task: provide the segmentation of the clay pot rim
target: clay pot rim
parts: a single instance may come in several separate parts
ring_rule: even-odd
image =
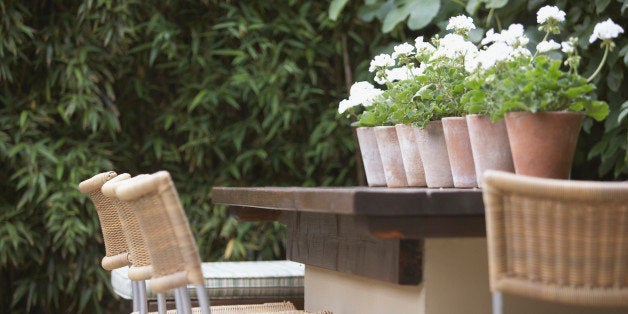
[[[540,111],[536,112],[524,111],[511,111],[513,112],[509,112],[505,113],[505,117],[510,116],[514,116],[533,115],[584,115],[584,112],[580,111]]]
[[[395,126],[374,126],[373,128],[379,129],[390,128],[395,128]]]
[[[441,119],[442,121],[447,120],[457,120],[466,119],[466,117],[457,116],[453,116],[451,117],[445,117]]]

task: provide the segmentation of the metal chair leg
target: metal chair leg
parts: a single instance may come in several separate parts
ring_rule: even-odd
[[[133,312],[135,312],[139,311],[139,292],[138,285],[137,281],[131,281],[132,299],[133,308]]]
[[[158,314],[166,314],[167,312],[167,307],[166,298],[165,294],[161,293],[160,292],[157,296]]]
[[[195,285],[196,292],[198,301],[199,301],[199,306],[201,310],[201,314],[211,314],[210,301],[210,299],[204,285]]]
[[[186,312],[183,310],[185,307],[185,303],[184,305],[183,297],[181,293],[181,290],[177,288],[178,289],[174,289],[174,293],[176,309],[178,314],[183,314]]]
[[[492,302],[493,314],[503,314],[503,297],[501,292],[500,292],[494,291],[496,292],[492,292]]]
[[[177,289],[180,289],[183,302],[184,306],[184,314],[192,314],[192,308],[190,299],[188,291],[187,286],[184,286]]]
[[[148,314],[147,294],[146,287],[146,282],[143,280],[137,283],[139,290],[138,288],[139,304],[139,313],[142,314]]]

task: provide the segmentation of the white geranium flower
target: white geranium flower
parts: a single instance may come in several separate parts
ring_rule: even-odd
[[[339,103],[338,112],[340,114],[344,113],[344,112],[350,108],[360,105],[359,103],[358,103],[354,100],[348,99],[344,99]]]
[[[493,29],[491,29],[486,33],[485,37],[481,42],[482,46],[493,42],[503,42],[509,44],[507,45],[518,47],[527,45],[529,41],[528,37],[524,33],[524,29],[523,25],[519,24],[511,24],[508,29],[504,29],[501,33],[495,33]]]
[[[348,99],[342,100],[339,104],[338,112],[341,114],[350,108],[355,106],[362,105],[366,107],[371,106],[375,97],[383,93],[383,90],[377,89],[371,84],[364,81],[354,83],[350,89],[350,94]]]
[[[500,33],[495,33],[493,29],[489,29],[486,33],[484,38],[482,39],[481,44],[484,45],[494,42],[495,42],[503,40],[500,38],[502,38]]]
[[[620,33],[624,32],[623,28],[617,24],[615,24],[610,18],[603,22],[598,23],[594,28],[592,35],[590,37],[589,42],[592,43],[598,39],[604,40],[611,39],[618,37]]]
[[[573,44],[569,41],[565,41],[561,43],[562,48],[562,52],[567,53],[572,53],[574,50],[575,49]]]
[[[406,43],[404,43],[394,47],[394,51],[392,54],[392,58],[396,60],[399,55],[407,55],[405,56],[413,55],[415,47],[410,44]]]
[[[386,77],[385,75],[383,76],[377,75],[374,79],[375,82],[380,85],[385,85],[388,81],[387,75]],[[388,71],[387,69],[386,72]]]
[[[395,61],[390,55],[386,54],[382,54],[375,56],[373,60],[370,63],[369,72],[373,72],[377,70],[378,67],[388,67],[393,66],[395,65]]]
[[[424,55],[433,53],[436,49],[433,45],[428,42],[423,41],[423,36],[420,36],[415,39],[415,46],[418,55]]]
[[[477,55],[477,61],[482,69],[485,70],[489,69],[499,62],[504,61],[509,59],[515,49],[503,42],[496,42],[490,46],[485,50],[479,51]]]
[[[538,24],[542,24],[546,23],[549,19],[553,19],[559,22],[563,22],[565,19],[566,13],[555,6],[551,6],[547,5],[539,9],[537,13],[537,22]]]
[[[509,60],[510,59],[514,59],[522,57],[531,57],[532,55],[532,53],[527,48],[523,47],[516,47],[510,54]]]
[[[443,57],[454,59],[459,57],[463,57],[468,54],[477,52],[477,48],[474,44],[469,41],[465,40],[461,35],[455,34],[448,34],[439,41],[439,46],[433,54],[430,60],[434,60]]]
[[[406,80],[412,77],[412,73],[410,69],[406,67],[397,67],[399,68],[394,68],[386,71],[387,77],[389,82],[400,81]]]
[[[424,72],[427,67],[427,63],[423,62],[418,68],[414,67],[411,67],[410,70],[412,75],[415,76],[419,76],[423,75]]]
[[[511,24],[507,30],[502,31],[502,37],[505,42],[511,46],[524,46],[530,41],[524,34],[524,28],[522,24],[515,23],[517,24]]]
[[[478,54],[473,54],[465,57],[464,66],[466,71],[470,73],[471,73],[477,70],[480,65],[479,59],[478,58]]]
[[[538,44],[537,44],[536,48],[537,52],[542,53],[548,52],[554,50],[559,49],[561,48],[561,44],[559,44],[553,40],[548,40],[550,41],[543,41]]]
[[[463,30],[468,31],[476,28],[473,22],[473,19],[464,15],[449,18],[449,22],[446,28],[448,30],[454,29],[457,30]]]

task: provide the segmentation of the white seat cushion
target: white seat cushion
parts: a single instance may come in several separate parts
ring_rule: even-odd
[[[202,269],[205,280],[205,285],[210,295],[210,298],[217,299],[268,298],[280,298],[303,297],[304,287],[304,264],[288,261],[248,261],[246,262],[211,262],[202,264]],[[111,271],[111,280],[114,292],[122,298],[131,299],[132,294],[131,281],[128,277],[128,266]],[[156,295],[150,290],[150,281],[147,282],[148,299],[156,299]],[[189,287],[191,298],[195,298],[195,289]],[[168,298],[172,298],[172,294],[168,294]]]

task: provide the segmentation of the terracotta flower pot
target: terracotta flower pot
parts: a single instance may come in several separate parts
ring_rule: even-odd
[[[408,186],[406,177],[395,127],[393,126],[376,126],[374,129],[377,142],[384,171],[386,183],[387,187],[404,187]]]
[[[425,175],[421,158],[419,148],[414,129],[415,128],[410,125],[399,124],[395,126],[400,148],[407,181],[409,186],[426,186]]]
[[[415,129],[416,134],[419,145],[419,149],[421,153],[421,158],[424,168],[427,186],[432,188],[447,187],[453,187],[453,181],[442,124],[440,120],[429,122],[425,129]]]
[[[515,171],[518,174],[540,177],[562,179],[568,179],[570,172],[583,116],[582,112],[540,112],[536,113],[522,112],[512,112],[506,114],[505,118],[513,159]]]
[[[477,182],[473,157],[466,118],[462,117],[448,117],[442,119],[444,135],[453,179],[454,187],[463,188],[477,187]]]
[[[502,120],[496,122],[492,122],[489,116],[474,114],[466,116],[474,162],[478,186],[482,187],[482,179],[484,171],[490,169],[510,172],[514,172],[514,168],[508,135],[505,122]]]
[[[368,185],[373,187],[376,186],[386,186],[386,182],[378,146],[373,127],[358,127],[356,130],[361,156],[362,156],[363,164]]]

